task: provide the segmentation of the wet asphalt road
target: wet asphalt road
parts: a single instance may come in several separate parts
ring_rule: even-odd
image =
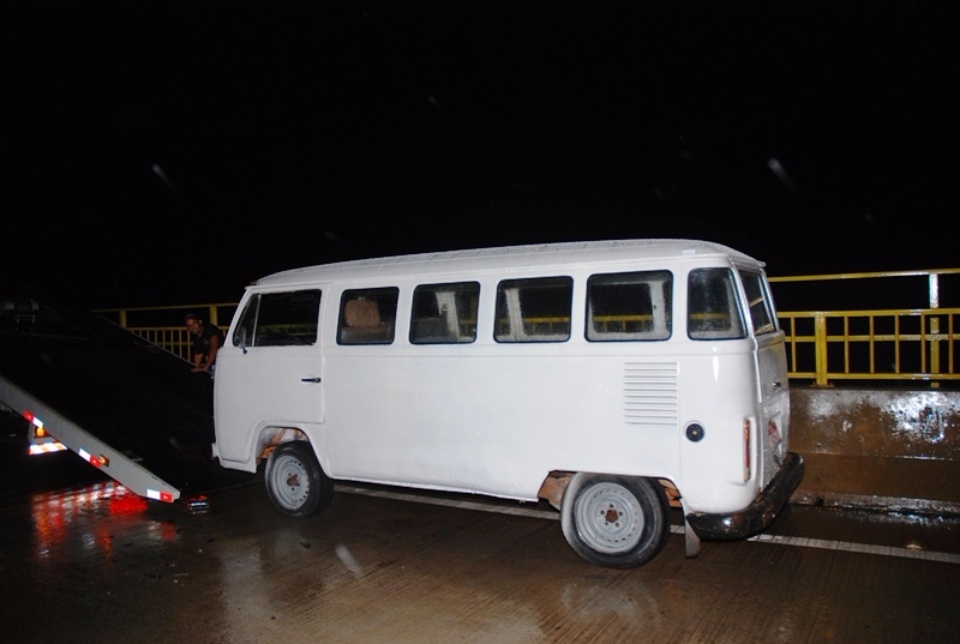
[[[629,572],[598,568],[579,559],[564,541],[555,514],[545,507],[461,496],[439,497],[374,487],[343,485],[328,512],[302,521],[276,514],[257,478],[216,480],[170,504],[146,501],[99,475],[64,487],[54,480],[35,491],[18,491],[0,496],[0,641],[16,642],[672,642],[956,642],[960,633],[960,527],[955,519],[886,516],[798,506],[788,507],[768,533],[749,541],[705,543],[699,558],[686,559],[679,525],[656,560]]]

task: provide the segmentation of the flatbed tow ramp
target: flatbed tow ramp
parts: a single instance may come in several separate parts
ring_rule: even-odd
[[[174,502],[184,494],[198,494],[250,479],[238,476],[207,457],[214,437],[212,410],[213,384],[210,375],[191,373],[188,362],[94,314],[66,310],[32,301],[22,305],[4,302],[0,315],[0,411],[24,418],[24,447],[44,458],[44,453],[68,448],[93,466],[140,496],[164,502]]]

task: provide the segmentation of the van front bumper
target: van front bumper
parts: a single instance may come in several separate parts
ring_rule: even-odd
[[[736,539],[748,537],[763,530],[771,524],[797,487],[803,478],[805,466],[802,456],[793,452],[789,452],[780,470],[753,503],[743,510],[729,514],[692,512],[686,515],[685,520],[698,536],[703,539]]]

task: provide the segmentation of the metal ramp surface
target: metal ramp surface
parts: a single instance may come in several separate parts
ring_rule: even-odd
[[[250,479],[249,474],[241,477],[208,458],[209,445],[213,442],[213,383],[210,375],[192,373],[187,362],[98,316],[88,313],[61,309],[44,303],[31,302],[28,307],[5,307],[0,322],[0,384],[6,383],[7,398],[16,398],[16,408],[35,400],[71,425],[87,433],[133,463],[187,494],[203,492]],[[50,433],[59,438],[55,424],[44,418]]]

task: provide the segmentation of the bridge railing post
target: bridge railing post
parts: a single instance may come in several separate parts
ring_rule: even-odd
[[[930,317],[930,327],[929,331],[931,336],[930,343],[930,373],[940,374],[940,342],[939,338],[940,330],[940,317],[935,315]],[[928,276],[928,286],[929,308],[934,309],[939,308],[939,282],[937,273],[933,273]],[[930,384],[931,388],[939,388],[939,381],[932,381]]]
[[[816,312],[814,320],[815,327],[814,331],[815,337],[815,385],[818,387],[826,387],[830,386],[828,379],[829,368],[828,363],[828,338],[826,317],[823,312]]]

